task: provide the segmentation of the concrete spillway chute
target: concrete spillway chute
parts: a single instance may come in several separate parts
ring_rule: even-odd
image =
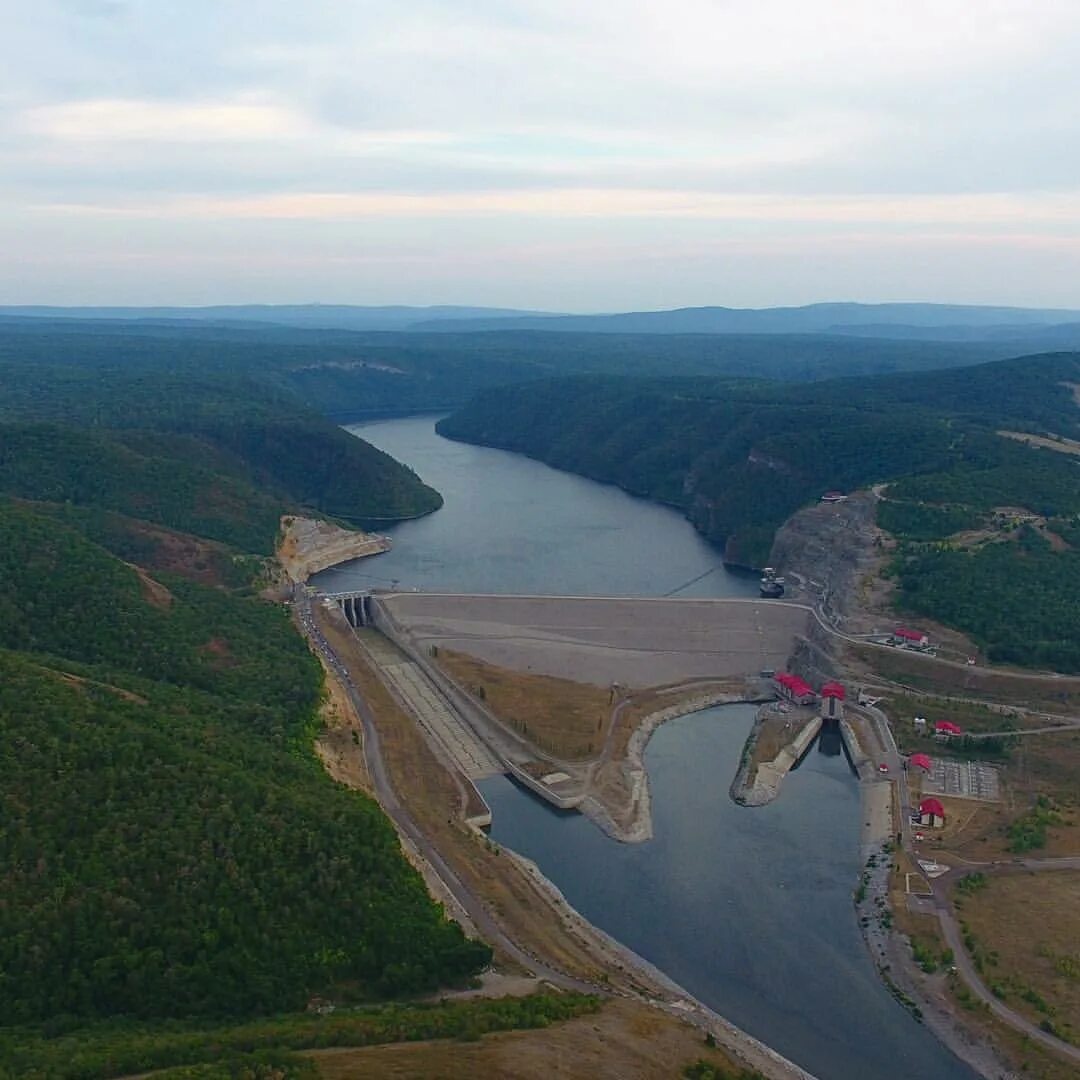
[[[329,593],[320,594],[322,599],[332,601],[339,606],[350,625],[354,627],[363,627],[371,625],[372,617],[370,604],[371,596],[371,590]]]

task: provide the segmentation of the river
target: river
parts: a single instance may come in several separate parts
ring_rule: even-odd
[[[384,530],[393,536],[395,548],[379,557],[328,571],[319,577],[320,586],[354,588],[400,581],[403,586],[440,591],[594,595],[666,595],[718,597],[757,595],[757,578],[724,569],[718,551],[701,538],[677,512],[515,454],[444,440],[433,431],[433,417],[373,422],[349,428],[413,469],[444,496],[445,506],[434,514]]]
[[[859,796],[857,784],[838,744],[818,743],[785,782],[781,798],[766,808],[737,807],[727,795],[754,712],[751,706],[727,706],[676,720],[657,730],[645,755],[652,788],[655,837],[643,845],[614,843],[583,816],[557,813],[501,777],[482,784],[494,812],[493,839],[533,859],[585,916],[651,961],[713,1008],[824,1080],[961,1079],[974,1075],[891,998],[874,971],[859,933],[851,897],[859,876]],[[718,555],[677,513],[506,452],[449,442],[434,434],[432,418],[410,418],[356,426],[353,431],[408,465],[443,494],[447,505],[432,516],[392,527],[393,551],[319,574],[320,588],[352,588],[398,581],[404,587],[451,591],[613,595],[754,596],[757,582],[721,568]]]

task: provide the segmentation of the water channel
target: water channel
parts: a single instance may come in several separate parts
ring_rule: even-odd
[[[482,785],[494,812],[493,838],[533,859],[585,916],[651,961],[713,1008],[824,1080],[958,1079],[974,1075],[893,1000],[877,977],[858,932],[851,897],[858,875],[858,786],[838,743],[820,742],[789,777],[779,800],[763,809],[740,808],[727,795],[754,713],[750,706],[727,706],[673,721],[656,732],[645,755],[652,788],[655,838],[644,845],[623,845],[610,840],[583,816],[558,813],[500,777]],[[753,596],[757,582],[720,568],[718,556],[677,513],[508,453],[449,442],[434,434],[432,418],[409,418],[359,426],[353,430],[411,467],[445,496],[445,508],[426,518],[393,527],[393,551],[320,574],[320,588],[356,588],[390,583],[433,590],[559,594]]]

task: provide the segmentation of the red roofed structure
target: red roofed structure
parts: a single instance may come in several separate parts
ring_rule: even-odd
[[[944,807],[937,798],[926,798],[921,801],[919,808],[920,822],[925,825],[945,825],[945,814]]]
[[[909,764],[923,769],[928,772],[932,769],[932,762],[928,755],[921,753],[915,753],[908,759]]]
[[[798,676],[787,673],[779,673],[773,677],[774,686],[778,694],[796,704],[803,705],[814,703],[816,695],[811,686],[804,680]]]
[[[904,627],[897,627],[892,634],[892,643],[904,645],[908,647],[925,648],[929,646],[929,638],[924,632]]]
[[[947,721],[939,721],[934,725],[935,735],[943,737],[951,737],[963,735],[962,729],[954,723]]]
[[[846,695],[845,688],[836,681],[824,683],[820,690],[821,705],[820,714],[824,722],[829,723],[839,721],[843,715],[843,705]]]

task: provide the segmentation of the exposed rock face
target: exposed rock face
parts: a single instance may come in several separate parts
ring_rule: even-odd
[[[833,679],[840,677],[841,671],[835,656],[837,648],[836,640],[828,635],[815,621],[806,635],[797,639],[787,666],[788,670],[798,675],[814,686],[818,686]]]
[[[877,497],[872,491],[857,492],[842,503],[820,503],[802,510],[793,515],[778,532],[770,554],[770,564],[777,567],[789,580],[799,582],[808,597],[821,598],[824,617],[838,619],[842,623],[857,616],[865,606],[859,602],[864,579],[877,569],[883,557],[883,538],[875,523]]]
[[[311,575],[334,565],[354,559],[380,553],[390,548],[391,542],[388,537],[344,529],[325,521],[287,515],[281,519],[282,536],[277,553],[278,559],[292,582],[304,582]]]

